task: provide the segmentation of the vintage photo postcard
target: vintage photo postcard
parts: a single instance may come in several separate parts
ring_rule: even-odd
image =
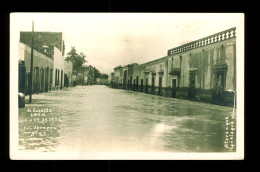
[[[240,13],[10,13],[10,159],[18,160],[59,159],[124,159],[163,159],[180,159],[197,160],[218,159],[239,160],[244,159],[244,14]]]

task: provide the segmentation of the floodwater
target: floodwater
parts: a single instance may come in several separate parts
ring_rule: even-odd
[[[169,98],[124,90],[110,88],[105,86],[96,85],[94,86],[78,86],[36,95],[33,95],[32,104],[26,104],[25,108],[19,109],[19,150],[33,150],[47,152],[107,152],[111,151],[116,152],[219,152],[228,152],[227,148],[223,147],[226,137],[226,117],[229,116],[233,109],[228,107],[177,99]],[[42,110],[48,111],[38,113]]]

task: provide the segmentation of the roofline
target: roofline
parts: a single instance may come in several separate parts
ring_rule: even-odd
[[[236,38],[236,27],[232,27],[232,28],[216,33],[190,42],[170,49],[168,49],[167,54],[168,56],[185,52],[186,51],[190,51],[190,50],[206,46],[217,43],[223,41],[231,39]]]

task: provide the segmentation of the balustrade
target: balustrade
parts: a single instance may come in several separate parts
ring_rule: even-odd
[[[199,40],[195,41],[189,43],[172,49],[168,50],[168,55],[178,54],[178,53],[193,49],[215,43],[229,39],[237,37],[236,36],[236,28],[232,28],[225,31],[220,32],[216,34],[203,38]]]

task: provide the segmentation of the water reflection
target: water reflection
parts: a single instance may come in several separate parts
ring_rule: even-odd
[[[50,121],[41,125],[48,126],[55,126],[55,130],[48,131],[46,136],[39,135],[34,135],[29,131],[25,131],[24,128],[29,123],[19,122],[19,145],[21,150],[60,151],[78,151],[83,152],[92,151],[96,152],[111,151],[157,151],[161,152],[165,151],[170,152],[220,152],[227,151],[224,146],[225,134],[225,117],[230,114],[233,108],[182,100],[168,98],[123,90],[113,89],[103,86],[77,86],[79,87],[70,88],[37,95],[33,95],[33,104],[26,104],[26,108],[19,109],[19,120],[27,118],[30,114],[27,112],[28,108],[48,108],[52,110],[46,117],[60,118],[63,121]],[[40,125],[37,122],[31,121],[30,126]]]

